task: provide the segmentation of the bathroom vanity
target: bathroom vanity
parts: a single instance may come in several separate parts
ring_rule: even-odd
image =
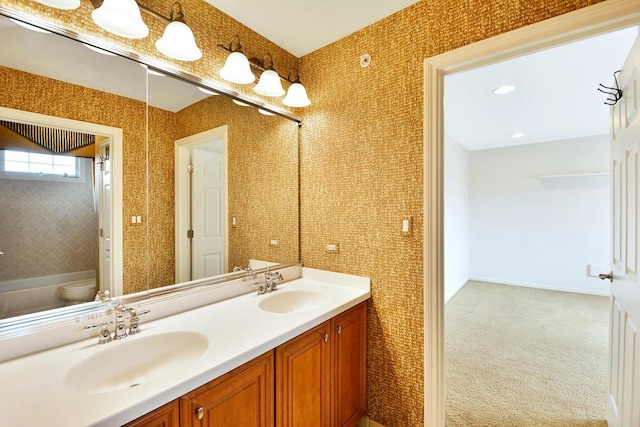
[[[4,426],[43,425],[87,426],[207,426],[211,425],[292,426],[306,425],[329,426],[354,426],[365,413],[366,353],[366,301],[370,296],[370,284],[367,278],[302,268],[299,277],[278,285],[277,291],[258,296],[255,291],[157,319],[141,317],[140,333],[99,346],[96,336],[59,347],[13,359],[0,364],[0,381],[5,385],[0,392]],[[157,313],[163,310],[162,304],[178,305],[175,299],[138,305]],[[74,326],[80,331],[88,321],[84,319]],[[35,401],[40,402],[37,411],[29,409]]]

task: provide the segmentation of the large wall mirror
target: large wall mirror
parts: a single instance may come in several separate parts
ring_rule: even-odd
[[[298,145],[298,122],[282,117],[264,114],[256,108],[236,105],[231,98],[214,94],[184,78],[176,78],[120,56],[97,52],[76,41],[56,34],[35,32],[0,14],[0,71],[4,92],[0,100],[0,262],[0,319],[68,306],[93,298],[97,289],[109,289],[117,295],[138,292],[201,278],[228,274],[236,266],[291,263],[299,260]]]

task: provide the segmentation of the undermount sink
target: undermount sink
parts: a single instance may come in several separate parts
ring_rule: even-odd
[[[261,309],[269,312],[278,313],[297,313],[309,311],[319,307],[330,301],[330,296],[326,293],[314,290],[294,290],[280,289],[275,293],[265,297],[258,304]]]
[[[172,372],[188,364],[202,354],[207,348],[209,344],[208,340],[204,335],[193,332],[169,332],[146,336],[130,336],[121,341],[116,341],[106,344],[103,350],[79,362],[69,372],[65,378],[65,383],[70,389],[81,392],[100,393],[115,391],[134,387]]]

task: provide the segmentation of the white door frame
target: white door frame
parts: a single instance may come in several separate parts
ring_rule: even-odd
[[[223,150],[222,173],[225,178],[223,190],[224,198],[223,202],[224,216],[223,215],[225,229],[227,229],[228,219],[228,180],[227,176],[228,166],[227,146],[228,142],[228,126],[224,125],[219,127],[180,139],[174,142],[175,152],[175,272],[175,282],[180,283],[190,280],[190,242],[184,230],[188,230],[190,222],[190,213],[189,174],[185,165],[189,164],[190,154],[190,149],[194,146],[213,140],[222,140]],[[223,266],[228,264],[228,248],[229,244],[228,229],[225,234]]]
[[[425,427],[443,427],[445,402],[444,389],[444,238],[443,230],[444,216],[443,212],[444,164],[444,76],[450,74],[497,62],[617,29],[640,24],[640,5],[638,0],[609,0],[475,43],[425,60],[424,65],[424,283],[424,374],[425,381],[424,410]]]
[[[123,288],[123,259],[122,244],[123,240],[122,219],[122,148],[123,134],[122,129],[91,123],[7,108],[0,106],[0,119],[4,120],[36,125],[45,126],[72,131],[104,136],[110,139],[111,185],[111,216],[112,236],[110,252],[111,256],[111,284],[109,288],[111,295],[122,296]]]

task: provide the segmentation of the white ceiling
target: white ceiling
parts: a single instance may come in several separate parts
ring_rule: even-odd
[[[565,45],[495,64],[445,77],[445,133],[470,151],[607,134],[609,130],[609,108],[603,104],[607,95],[597,91],[598,83],[613,87],[613,72],[621,68],[637,34],[636,27]],[[493,89],[506,84],[516,85],[516,90],[506,95],[493,95]],[[509,136],[519,132],[524,133],[525,137],[514,139]]]
[[[420,0],[260,0],[205,0],[210,4],[286,50],[295,56],[300,57],[340,39],[415,3]]]

